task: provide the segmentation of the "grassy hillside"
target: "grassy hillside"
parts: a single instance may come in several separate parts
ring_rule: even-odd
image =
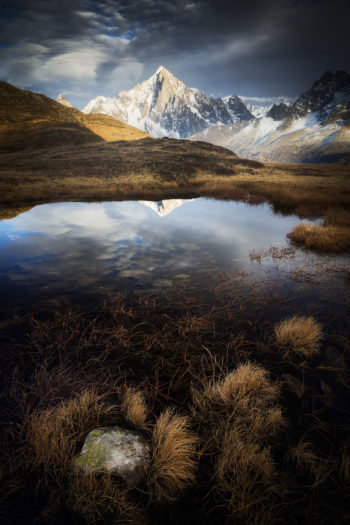
[[[19,89],[5,82],[0,81],[0,142],[3,150],[15,151],[32,147],[36,148],[71,144],[80,145],[86,143],[120,140],[135,140],[148,137],[148,134],[122,123],[111,117],[103,115],[86,115],[76,109],[66,107],[44,95]]]
[[[301,217],[323,216],[325,220],[322,225],[312,228],[305,224],[290,233],[290,238],[295,244],[319,251],[343,252],[350,250],[350,165],[265,164],[241,158],[227,149],[204,142],[172,139],[152,139],[145,133],[105,115],[86,115],[73,108],[68,108],[42,95],[20,90],[4,82],[0,82],[0,211],[1,218],[11,216],[23,208],[40,203],[67,200],[102,200],[182,198],[200,196],[240,200],[252,203],[271,202],[277,212],[297,213]],[[25,148],[25,155],[17,153]]]
[[[101,137],[108,142],[122,140],[138,140],[144,138],[150,137],[148,133],[142,131],[134,127],[124,123],[110,116],[101,114],[91,114],[87,115],[73,108],[74,114],[80,123],[97,135]]]

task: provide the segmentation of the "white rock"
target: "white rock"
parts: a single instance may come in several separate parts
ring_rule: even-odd
[[[150,445],[140,433],[124,429],[118,426],[113,427],[102,427],[94,429],[87,435],[81,453],[73,460],[73,466],[87,473],[95,471],[112,473],[117,474],[122,477],[130,484],[138,484],[145,475],[145,469],[149,463],[150,455]]]

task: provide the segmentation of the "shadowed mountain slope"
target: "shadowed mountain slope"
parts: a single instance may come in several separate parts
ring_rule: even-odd
[[[135,140],[147,137],[147,134],[111,117],[102,115],[85,115],[76,109],[67,107],[41,94],[20,89],[0,80],[0,140],[2,149],[9,151],[21,150],[32,147],[37,148],[74,144],[76,145],[115,140]]]
[[[316,163],[337,162],[350,163],[350,76],[344,71],[338,71],[334,73],[328,71],[306,91],[292,104],[288,106],[283,103],[275,104],[263,117],[229,126],[215,125],[191,137],[194,140],[202,140],[228,148],[244,157],[265,161],[305,162]]]

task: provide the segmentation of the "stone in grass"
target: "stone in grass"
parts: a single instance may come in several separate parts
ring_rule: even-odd
[[[87,435],[81,453],[73,460],[73,466],[87,473],[94,472],[108,472],[116,474],[124,478],[125,481],[130,484],[136,484],[140,483],[145,475],[145,468],[149,464],[150,452],[150,445],[140,433],[124,429],[118,426],[113,427],[103,427],[94,429]]]

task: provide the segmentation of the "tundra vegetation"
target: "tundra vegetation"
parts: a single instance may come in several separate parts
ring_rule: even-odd
[[[350,516],[349,498],[350,444],[349,378],[348,369],[350,323],[343,313],[334,311],[331,323],[327,312],[321,310],[315,318],[293,314],[290,302],[278,297],[273,285],[262,287],[247,277],[244,292],[240,287],[245,278],[243,273],[235,277],[229,274],[220,276],[208,295],[192,295],[189,289],[176,289],[163,296],[130,297],[114,294],[93,308],[80,309],[66,304],[49,304],[30,314],[17,313],[2,322],[1,376],[3,387],[2,401],[1,482],[2,518],[10,523],[31,523],[36,520],[45,523],[203,523],[271,524],[276,523],[348,523]],[[85,473],[72,468],[72,461],[80,451],[86,436],[92,428],[118,425],[141,432],[151,444],[151,456],[142,485],[130,486],[117,476],[107,473]]]
[[[350,165],[265,164],[240,158],[230,151],[205,143],[182,140],[145,138],[141,140],[109,142],[28,149],[23,155],[18,152],[2,152],[0,160],[1,179],[0,184],[0,218],[8,218],[36,204],[63,201],[136,200],[160,200],[168,198],[183,198],[204,197],[237,200],[253,204],[270,203],[275,213],[289,214],[293,213],[302,218],[323,218],[323,222],[317,226],[304,223],[298,224],[290,234],[290,240],[298,246],[325,253],[335,253],[348,252],[350,248],[350,198]]]

